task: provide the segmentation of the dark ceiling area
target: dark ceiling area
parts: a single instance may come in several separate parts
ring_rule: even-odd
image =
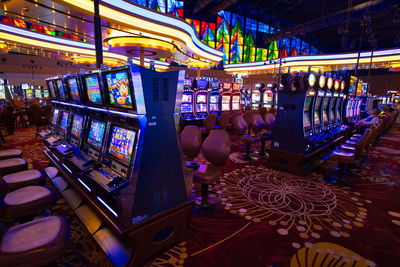
[[[255,19],[262,21],[280,30],[274,33],[268,34],[264,37],[264,42],[280,39],[284,37],[296,36],[308,42],[319,49],[324,53],[330,53],[358,51],[361,43],[361,50],[369,50],[373,47],[377,49],[400,47],[400,0],[394,0],[272,0],[185,0],[185,13],[191,12],[190,17],[206,20],[212,18],[221,10],[226,10]]]

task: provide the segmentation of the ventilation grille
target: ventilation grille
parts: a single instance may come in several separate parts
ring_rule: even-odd
[[[162,94],[163,101],[168,101],[169,99],[169,79],[163,78],[162,80],[162,84],[163,96]]]
[[[160,95],[159,97],[160,93],[160,86],[159,79],[155,77],[153,77],[152,80],[152,100],[155,101],[159,101]]]

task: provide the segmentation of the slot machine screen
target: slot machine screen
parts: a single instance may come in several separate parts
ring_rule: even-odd
[[[67,79],[67,84],[69,89],[70,97],[71,99],[76,101],[80,101],[80,95],[79,95],[77,79],[75,78],[71,78]]]
[[[91,145],[97,149],[99,149],[101,148],[105,132],[106,125],[105,122],[98,121],[96,120],[92,120],[90,126],[89,134],[88,135],[87,139],[87,143]]]
[[[208,81],[206,80],[200,79],[202,80],[198,80],[197,83],[197,87],[200,88],[207,88],[208,84]]]
[[[4,85],[0,85],[0,99],[2,100],[6,99],[5,90],[5,86]]]
[[[186,86],[191,87],[192,85],[192,79],[184,79],[184,86]]]
[[[217,81],[212,81],[211,83],[211,87],[215,89],[215,88],[219,88],[220,83]]]
[[[356,116],[357,114],[357,100],[353,100],[352,107],[352,116]]]
[[[261,98],[261,96],[259,92],[253,92],[252,95],[252,102],[259,102]]]
[[[229,111],[230,109],[230,96],[228,95],[223,95],[222,98],[222,111]]]
[[[335,105],[336,115],[336,119],[339,120],[340,120],[340,114],[341,106],[342,98],[338,98]]]
[[[62,130],[67,131],[68,123],[69,116],[69,112],[64,112],[66,111],[62,112],[61,122],[60,127]]]
[[[230,90],[231,88],[231,83],[223,83],[223,89],[226,90]]]
[[[119,71],[117,72],[112,72],[105,75],[106,79],[109,96],[109,104],[120,107],[129,108],[133,108],[132,94],[132,90],[129,79],[127,71]]]
[[[233,86],[233,90],[240,90],[240,88],[241,84],[239,83],[234,83]]]
[[[210,103],[213,104],[218,104],[219,100],[219,95],[215,95],[217,94],[213,95],[210,95]]]
[[[324,124],[328,123],[328,108],[329,98],[325,98],[324,100],[323,109],[323,118]]]
[[[316,100],[314,115],[314,119],[315,125],[316,127],[320,126],[320,122],[319,113],[321,102],[321,97],[317,97]]]
[[[59,80],[56,80],[56,83],[58,91],[59,96],[61,99],[65,99],[66,98],[64,85],[61,79],[57,79]]]
[[[240,96],[236,95],[235,95],[233,96],[232,97],[232,110],[239,110],[240,108],[239,103],[240,105]]]
[[[335,120],[335,111],[334,113],[335,106],[337,99],[336,97],[331,99],[332,104],[330,106],[330,120],[333,121]]]
[[[81,138],[82,129],[84,120],[82,116],[75,114],[73,118],[71,129],[71,135],[79,139]]]
[[[309,116],[309,112],[310,106],[312,102],[312,97],[306,97],[304,106],[303,117],[303,123],[305,128],[311,127],[311,122]]]
[[[202,103],[206,103],[206,95],[202,94],[199,94],[198,96],[197,94],[196,101],[198,104]]]
[[[56,98],[55,90],[53,80],[48,80],[47,83],[51,99],[52,98]]]
[[[51,124],[54,126],[56,126],[58,122],[60,110],[58,109],[54,109],[53,113],[52,118]]]
[[[99,79],[97,74],[93,74],[95,75],[86,76],[85,75],[84,80],[86,87],[88,100],[93,104],[101,105],[102,103],[102,98],[100,90]]]
[[[136,131],[115,126],[113,125],[111,138],[108,149],[108,153],[117,159],[126,164],[130,164],[132,157],[136,136]]]
[[[34,98],[33,91],[34,90],[29,89],[27,90],[25,90],[25,92],[26,98],[30,99]]]
[[[38,98],[42,98],[42,91],[39,89],[35,89],[35,97]]]
[[[264,97],[264,103],[272,103],[273,101],[273,93],[270,91],[266,91]]]
[[[191,104],[192,100],[192,95],[190,94],[183,94],[182,97],[182,102],[190,102]]]

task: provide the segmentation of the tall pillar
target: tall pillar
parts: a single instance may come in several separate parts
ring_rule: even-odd
[[[99,4],[100,0],[94,0],[94,28],[95,42],[96,62],[96,68],[101,68],[103,63],[103,55],[102,36],[101,21],[99,9]]]

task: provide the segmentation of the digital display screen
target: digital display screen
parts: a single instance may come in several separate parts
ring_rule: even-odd
[[[57,88],[58,90],[59,96],[61,99],[65,99],[66,97],[65,93],[65,89],[63,83],[61,79],[57,80],[56,81]]]
[[[273,93],[271,91],[267,91],[264,93],[264,97],[263,102],[265,103],[272,104],[273,100]]]
[[[219,95],[215,95],[217,94],[213,95],[210,95],[210,100],[209,98],[210,104],[217,104],[219,101]]]
[[[70,78],[66,80],[68,81],[67,82],[70,94],[70,98],[73,100],[80,101],[80,97],[78,89],[77,79],[75,78]]]
[[[26,98],[30,99],[34,98],[33,91],[34,90],[28,89],[30,90],[25,90],[25,92]]]
[[[237,96],[232,96],[232,110],[239,110],[240,108],[239,103],[240,105],[240,96],[235,95]]]
[[[51,98],[55,98],[56,96],[55,91],[54,84],[52,80],[48,80],[50,81],[47,81],[47,83],[50,95]]]
[[[315,106],[314,117],[314,121],[316,126],[319,126],[320,124],[319,111],[321,103],[321,98],[319,97],[317,97]]]
[[[190,103],[191,104],[187,103],[183,103],[181,106],[181,113],[193,113],[193,105]]]
[[[4,85],[0,85],[0,99],[4,100],[5,98],[6,100],[5,90],[5,86]]]
[[[192,100],[192,95],[190,94],[183,94],[182,97],[182,102],[190,102],[191,104]]]
[[[89,101],[94,104],[98,104],[101,105],[102,103],[102,98],[100,90],[98,75],[90,75],[90,76],[86,76],[84,79],[87,91],[87,96]]]
[[[112,129],[111,139],[109,144],[108,153],[125,163],[129,164],[132,158],[132,156],[136,135],[136,131],[131,130],[115,126]]]
[[[82,116],[78,115],[74,115],[73,122],[72,120],[71,133],[72,135],[77,138],[80,139],[82,131],[83,123],[84,120]]]
[[[130,83],[129,84],[128,71],[120,71],[116,72],[109,73],[105,75],[107,81],[107,85],[109,94],[109,104],[121,107],[129,108],[133,108]]]
[[[198,94],[200,95],[197,95],[196,100],[197,103],[206,103],[206,95],[202,94]]]
[[[211,83],[211,87],[214,88],[219,88],[220,83],[218,81],[214,81]]]
[[[42,97],[42,91],[40,89],[36,89],[35,92],[35,97],[40,98]]]
[[[234,83],[233,86],[233,90],[240,90],[240,88],[241,84],[239,83]]]
[[[51,123],[52,123],[52,125],[56,126],[58,121],[59,115],[60,110],[58,109],[54,109]]]
[[[324,124],[328,123],[328,108],[329,98],[325,98],[324,100],[323,109],[323,118]]]
[[[309,117],[308,112],[304,111],[303,116],[303,124],[305,125],[302,125],[306,128],[311,127],[311,123]]]
[[[89,133],[87,140],[87,143],[93,145],[96,149],[100,149],[101,148],[105,132],[106,125],[105,122],[101,122],[96,120],[92,120],[91,123]]]
[[[308,112],[311,104],[312,102],[312,97],[307,97],[305,98],[304,111],[307,112]]]
[[[261,96],[259,92],[253,92],[251,96],[252,98],[252,102],[259,102],[261,98]]]
[[[203,112],[201,113],[207,112],[207,107],[205,103],[197,103],[196,106],[196,112]]]
[[[192,86],[192,79],[184,79],[184,85],[187,86]]]
[[[67,130],[69,116],[69,112],[62,112],[62,114],[60,128],[65,131]]]
[[[208,84],[208,81],[206,80],[198,80],[197,83],[197,87],[200,88],[207,88]]]
[[[223,89],[227,90],[230,89],[231,89],[232,85],[231,83],[223,83]]]

